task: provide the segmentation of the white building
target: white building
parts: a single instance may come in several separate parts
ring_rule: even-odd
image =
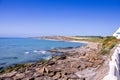
[[[120,39],[120,28],[112,35],[118,39]]]

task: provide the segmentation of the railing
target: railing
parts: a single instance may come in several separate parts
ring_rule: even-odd
[[[119,45],[115,50],[112,56],[110,61],[109,62],[109,71],[107,76],[105,76],[103,80],[120,80],[120,43]]]

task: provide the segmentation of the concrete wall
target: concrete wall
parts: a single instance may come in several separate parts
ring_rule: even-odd
[[[110,61],[109,62],[109,71],[107,76],[105,76],[103,80],[120,80],[120,66],[119,68],[120,64],[120,43],[119,45],[115,50],[112,56]]]

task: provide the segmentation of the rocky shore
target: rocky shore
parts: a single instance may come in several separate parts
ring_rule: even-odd
[[[102,74],[101,73],[108,69],[109,68],[105,69],[101,68],[101,66],[104,62],[104,56],[99,54],[99,53],[101,49],[101,44],[97,43],[88,42],[86,46],[76,48],[56,49],[49,50],[52,52],[56,52],[57,55],[57,52],[61,52],[64,54],[61,56],[57,56],[52,58],[51,60],[42,62],[41,61],[27,65],[26,67],[18,69],[14,69],[12,72],[8,73],[7,73],[0,75],[0,80],[99,80],[103,79],[98,77],[100,76],[97,75],[101,75],[103,77],[105,76]],[[105,64],[104,66],[106,66]]]

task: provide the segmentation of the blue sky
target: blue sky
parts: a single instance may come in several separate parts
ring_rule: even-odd
[[[112,35],[120,26],[120,0],[0,0],[0,37],[25,37],[51,35],[56,35],[75,36],[77,35],[82,36],[89,36],[93,35],[96,36],[100,35],[101,36],[105,36]]]

